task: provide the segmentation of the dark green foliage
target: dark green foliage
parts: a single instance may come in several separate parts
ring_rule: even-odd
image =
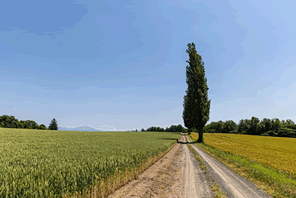
[[[42,123],[39,127],[39,129],[44,130],[46,130],[46,126],[43,124]]]
[[[0,117],[0,127],[5,128],[16,128],[33,129],[40,129],[40,127],[35,121],[31,120],[20,120],[20,121],[13,116],[3,115],[1,116]]]
[[[160,132],[163,132],[165,130],[163,128],[151,126],[152,127],[149,127],[146,131]]]
[[[277,134],[280,128],[281,128],[281,124],[280,120],[276,118],[277,119],[273,119],[272,122],[272,130],[276,132]]]
[[[186,82],[188,86],[184,99],[183,108],[184,106],[183,114],[183,118],[185,126],[189,129],[189,133],[194,127],[198,131],[199,135],[198,142],[203,142],[203,129],[205,125],[209,119],[210,101],[208,98],[208,91],[209,89],[207,85],[207,79],[205,76],[205,70],[204,63],[201,56],[197,52],[194,43],[189,43],[186,51],[189,56],[189,61],[186,61],[189,65],[186,66]]]
[[[278,121],[280,120],[276,118],[274,119],[269,119],[265,118],[261,121],[257,118],[253,116],[251,119],[241,119],[237,126],[234,121],[230,120],[225,122],[220,121],[216,122],[212,122],[204,127],[204,132],[209,133],[230,133],[239,134],[260,135],[264,136],[285,137],[295,137],[296,139],[296,127],[295,123],[291,120],[289,119],[285,121],[286,120]]]
[[[259,135],[263,133],[264,132],[265,124],[264,124],[261,122],[260,124],[260,120],[257,118],[253,116],[251,119],[252,120],[247,119],[243,119],[239,121],[238,128],[237,127],[238,133],[245,134]],[[264,123],[266,121],[265,119]]]
[[[242,119],[244,120],[241,120],[238,127],[238,131],[243,134],[248,133],[249,133],[249,132],[251,128],[251,120],[246,119]]]
[[[12,128],[29,129],[46,129],[46,126],[43,124],[40,125],[40,126],[33,120],[20,120],[20,121],[13,116],[3,115],[4,116],[0,116],[0,127],[5,128]]]
[[[296,130],[295,130],[288,128],[281,128],[280,130],[279,128],[278,136],[281,137],[292,137],[296,138]]]
[[[271,119],[264,118],[261,122],[261,123],[263,126],[263,131],[267,132],[268,131],[272,130],[272,123]]]
[[[212,122],[206,126],[204,127],[204,131],[208,133],[238,133],[237,129],[238,127],[237,125],[234,121],[230,120],[223,122],[221,120],[217,122]]]
[[[184,97],[183,108],[184,108],[183,112],[183,116],[184,124],[189,130],[188,131],[190,135],[191,129],[191,128],[195,127],[194,126],[193,122],[194,124],[194,122],[191,116],[190,115],[190,103],[189,103],[187,98],[188,98],[186,94]]]
[[[290,119],[286,119],[288,120],[282,120],[281,123],[281,129],[280,130],[283,128],[292,129],[296,130],[296,126],[294,122]],[[279,132],[280,135],[282,132]]]
[[[167,126],[166,129],[158,127],[153,126],[149,127],[146,131],[161,132],[183,132],[187,130],[184,128],[183,127],[180,123],[179,125],[172,125],[168,128]]]
[[[14,116],[2,115],[4,116],[0,116],[0,126],[3,128],[22,128],[20,123]]]
[[[198,132],[197,129],[193,127],[194,128],[191,128],[187,130],[189,134],[192,132]]]
[[[21,120],[20,123],[22,127],[20,128],[28,129],[32,129],[30,125],[25,121]]]
[[[237,125],[234,121],[230,120],[227,121],[222,124],[222,133],[231,133],[229,132],[237,129]]]
[[[250,129],[249,127],[250,134],[255,135],[260,135],[259,127],[258,126],[260,122],[260,120],[256,117],[253,116],[251,119],[250,124]]]
[[[204,127],[204,131],[210,133],[222,133],[223,127],[223,123],[221,120],[217,122],[212,122],[206,126]]]
[[[184,129],[181,124],[177,125],[173,125],[169,127],[171,128],[167,129],[170,131],[183,132],[184,130]]]
[[[58,126],[57,122],[55,118],[54,117],[49,125],[48,129],[51,130],[58,130]]]
[[[39,127],[37,123],[35,121],[31,120],[25,120],[27,121],[23,121],[25,122],[27,126],[30,126],[27,128],[34,129],[39,129]]]
[[[292,129],[296,129],[296,124],[290,119],[285,120],[287,121],[282,120],[282,127],[284,127]]]
[[[238,129],[237,129],[239,133],[242,133],[245,129],[245,120],[243,119],[241,119],[238,124]]]
[[[274,131],[270,130],[270,131],[265,132],[262,134],[260,135],[265,136],[275,136],[273,137],[279,136],[277,135],[279,134]]]

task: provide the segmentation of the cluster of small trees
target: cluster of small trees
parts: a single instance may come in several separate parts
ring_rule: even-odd
[[[178,125],[171,125],[170,127],[166,127],[164,130],[164,128],[152,126],[150,127],[146,130],[142,129],[142,131],[147,131],[162,132],[184,132],[188,129],[186,129],[180,124]]]
[[[294,122],[290,119],[280,121],[278,118],[271,119],[265,118],[261,121],[257,118],[255,117],[250,118],[252,119],[241,119],[237,125],[234,121],[230,120],[223,122],[224,121],[212,122],[204,127],[204,132],[209,133],[230,133],[243,134],[258,135],[268,136],[291,137],[296,137],[296,126]]]
[[[35,121],[31,120],[20,120],[20,121],[13,116],[6,115],[2,115],[1,117],[0,115],[0,127],[5,128],[19,128],[28,129],[32,129],[47,130],[45,129],[52,130],[57,130],[58,128],[57,122],[54,117],[49,126],[48,128],[43,124],[38,125]]]

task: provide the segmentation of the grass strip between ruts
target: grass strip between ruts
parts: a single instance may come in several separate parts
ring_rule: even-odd
[[[196,160],[197,160],[203,173],[206,174],[208,173],[207,167],[202,161],[202,159],[190,144],[187,144],[189,148],[194,155]],[[226,196],[220,189],[219,185],[214,182],[216,181],[212,180],[211,183],[211,187],[210,185],[211,190],[215,193],[215,198],[226,198]],[[187,138],[185,138],[187,143],[188,143],[188,142]]]
[[[296,198],[296,181],[294,177],[290,175],[282,173],[269,167],[264,166],[257,162],[252,161],[238,155],[235,155],[202,143],[195,143],[197,146],[224,164],[229,168],[241,176],[245,177],[252,182],[256,184],[259,188],[263,190],[273,197],[283,197]],[[192,141],[194,141],[197,139],[189,136]]]

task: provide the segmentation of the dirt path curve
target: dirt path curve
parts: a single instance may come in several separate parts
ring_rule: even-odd
[[[130,182],[108,197],[111,198],[120,198],[141,197],[145,198],[152,197],[162,197],[164,198],[169,197],[184,197],[184,176],[182,171],[184,166],[185,155],[182,144],[176,144],[166,155],[141,174],[139,175],[138,179]],[[182,137],[184,140],[186,138]]]
[[[209,172],[209,176],[220,186],[221,190],[222,191],[228,196],[226,197],[235,198],[252,198],[271,197],[259,189],[256,185],[251,182],[250,183],[247,179],[240,176],[233,172],[220,162],[199,148],[195,145],[192,144],[192,145],[196,152],[200,155],[203,160],[204,164],[208,167]],[[186,135],[187,141],[192,142],[190,140]]]
[[[190,198],[201,197],[210,198],[214,196],[209,187],[205,174],[201,172],[198,162],[193,155],[186,144],[185,136],[182,136],[178,144],[177,144],[161,159],[140,175],[138,179],[131,182],[119,189],[113,194],[108,197],[110,198],[146,197],[162,197],[166,198],[175,197]]]

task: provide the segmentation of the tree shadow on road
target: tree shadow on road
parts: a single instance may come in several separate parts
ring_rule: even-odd
[[[178,140],[180,139],[172,138],[159,138],[157,139],[168,140],[175,140],[177,143],[182,144],[193,144],[197,142],[188,142],[184,141],[186,142],[180,141]]]
[[[159,138],[157,139],[168,140],[177,140],[179,139],[173,138]]]
[[[182,144],[194,144],[196,142],[181,142],[177,141],[177,143]]]

